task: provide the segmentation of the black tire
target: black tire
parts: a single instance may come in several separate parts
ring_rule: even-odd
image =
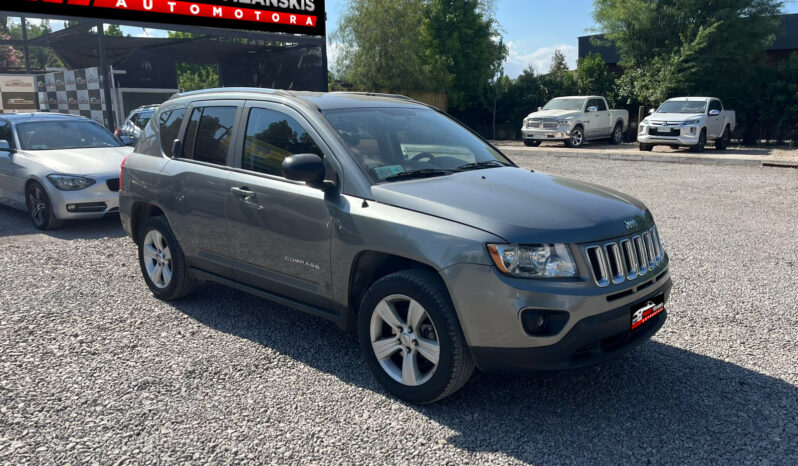
[[[53,205],[44,187],[39,183],[35,181],[27,185],[25,194],[26,204],[30,218],[35,227],[41,230],[49,230],[59,228],[63,225],[63,221],[57,218],[54,211]]]
[[[536,147],[540,146],[541,142],[542,141],[537,140],[525,139],[523,141],[525,146],[530,147]]]
[[[703,153],[706,145],[706,130],[702,128],[699,138],[698,142],[695,146],[690,146],[690,151],[696,153]]]
[[[623,125],[619,122],[614,127],[609,140],[610,144],[615,145],[620,145],[623,141]]]
[[[726,150],[730,142],[730,132],[728,126],[724,128],[724,131],[720,138],[714,141],[715,149],[718,150]]]
[[[583,146],[585,142],[584,130],[581,125],[577,125],[571,130],[571,134],[568,139],[565,140],[565,146],[572,148],[578,148]]]
[[[357,325],[360,344],[367,365],[378,382],[389,392],[399,398],[412,403],[432,403],[448,396],[460,389],[470,379],[475,367],[463,334],[453,305],[447,290],[440,277],[434,272],[423,270],[405,270],[385,276],[372,284],[361,302]],[[373,348],[371,335],[372,319],[378,305],[386,298],[398,295],[411,298],[420,304],[427,315],[435,333],[439,348],[439,357],[437,366],[426,381],[416,386],[407,385],[394,379],[380,363]],[[393,354],[402,357],[403,352]],[[419,328],[411,331],[420,332]]]
[[[140,267],[145,281],[154,295],[161,300],[175,300],[186,296],[192,293],[196,285],[196,281],[191,275],[186,263],[184,254],[167,221],[163,216],[156,216],[148,219],[142,226],[139,232],[138,254]],[[157,285],[150,276],[145,259],[145,248],[149,232],[158,232],[164,240],[170,256],[170,262],[171,277],[168,283],[163,283],[164,286]]]
[[[645,151],[649,152],[653,150],[653,145],[641,143],[639,143],[639,151]]]

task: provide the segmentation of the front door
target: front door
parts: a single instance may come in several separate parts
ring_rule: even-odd
[[[608,137],[612,128],[610,128],[610,114],[604,99],[591,99],[592,105],[598,110],[590,115],[591,121],[589,133],[585,133],[589,138],[596,139]]]
[[[227,198],[228,225],[233,271],[237,281],[275,294],[318,306],[325,306],[332,297],[330,258],[332,227],[330,208],[323,191],[282,178],[281,163],[288,156],[301,153],[324,155],[317,142],[319,138],[300,114],[283,105],[258,102],[247,105],[242,122],[245,126],[245,133],[237,148],[236,169],[229,178],[230,189]]]
[[[715,116],[709,115],[712,110],[716,110],[722,113],[722,106],[719,100],[711,100],[708,107],[707,126],[707,140],[711,141],[720,137],[725,127],[722,115],[721,113]]]
[[[21,168],[16,164],[14,159],[16,155],[10,151],[0,151],[0,201],[21,208],[25,208],[24,193],[24,186],[25,180],[22,174]],[[16,145],[11,124],[6,120],[0,120],[0,140],[4,140],[8,141],[10,148],[14,149]]]
[[[159,200],[169,214],[172,227],[190,265],[218,275],[231,278],[226,212],[227,197],[229,192],[228,178],[231,172],[229,162],[235,142],[235,130],[244,102],[228,101],[215,101],[207,103],[197,103],[187,110],[188,120],[184,127],[180,151],[162,170]]]

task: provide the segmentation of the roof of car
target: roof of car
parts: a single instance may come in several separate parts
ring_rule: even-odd
[[[201,98],[214,99],[255,99],[269,96],[280,97],[299,101],[322,110],[361,107],[430,107],[425,104],[401,95],[359,92],[332,92],[292,91],[258,88],[218,88],[205,90],[189,92],[175,95],[170,100],[184,99],[197,100]]]
[[[688,101],[702,101],[700,102],[706,101],[710,99],[716,99],[713,97],[674,97],[667,100],[672,101],[677,100]]]
[[[90,120],[82,116],[69,114],[52,113],[44,112],[29,112],[27,113],[8,113],[0,114],[0,118],[6,119],[16,123],[28,121],[41,121],[56,120],[73,119]]]

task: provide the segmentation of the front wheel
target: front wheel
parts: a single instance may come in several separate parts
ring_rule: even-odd
[[[188,295],[193,291],[195,283],[189,272],[184,255],[166,219],[161,216],[152,217],[143,225],[139,235],[139,257],[140,267],[145,281],[152,292],[157,298],[164,300],[174,300]]]
[[[536,147],[540,146],[541,142],[542,141],[529,139],[524,139],[523,141],[525,146],[530,147]]]
[[[727,126],[719,139],[715,140],[715,150],[726,150],[730,142],[730,134],[729,129]]]
[[[702,130],[699,136],[699,139],[697,144],[693,146],[690,147],[690,151],[696,153],[703,153],[706,145],[706,130]]]
[[[422,270],[405,270],[388,275],[375,282],[368,290],[361,304],[358,319],[358,333],[361,349],[372,374],[387,391],[404,400],[414,403],[430,403],[446,397],[457,391],[467,382],[474,370],[474,366],[454,308],[448,293],[439,276],[433,272]]]
[[[573,148],[578,148],[582,146],[585,142],[583,128],[580,126],[576,126],[571,132],[570,138],[565,141],[566,146]]]
[[[53,205],[43,186],[36,181],[30,183],[26,189],[26,203],[31,220],[35,227],[41,230],[48,230],[58,228],[62,226],[63,222],[56,217]]]

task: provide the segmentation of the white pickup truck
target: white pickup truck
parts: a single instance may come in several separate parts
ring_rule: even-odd
[[[628,111],[624,110],[609,109],[605,98],[600,96],[569,96],[552,99],[536,112],[530,114],[524,119],[522,129],[523,140],[526,146],[539,146],[542,141],[564,141],[568,147],[581,147],[587,140],[609,139],[611,144],[620,144],[623,139],[623,135],[628,126],[629,116]]]
[[[713,97],[680,97],[667,100],[656,111],[652,109],[649,116],[642,121],[638,129],[638,142],[640,151],[651,151],[655,145],[667,145],[674,148],[688,146],[692,152],[703,152],[708,141],[713,141],[716,150],[725,150],[729,143],[731,134],[736,126],[736,116],[734,110],[724,110],[722,102],[718,99]]]

